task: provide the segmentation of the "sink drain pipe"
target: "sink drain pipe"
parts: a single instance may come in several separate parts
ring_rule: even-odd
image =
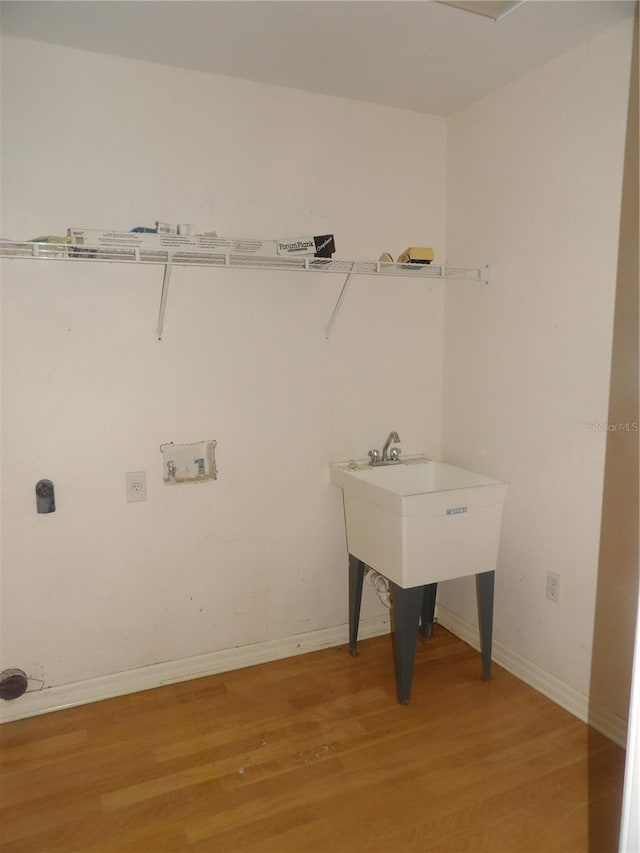
[[[391,609],[391,596],[388,579],[374,570],[367,566],[365,574],[365,582],[374,589],[379,599],[387,608]]]

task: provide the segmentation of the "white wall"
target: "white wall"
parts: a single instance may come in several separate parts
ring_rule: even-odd
[[[447,288],[445,332],[443,458],[510,481],[496,585],[495,641],[515,658],[526,662],[583,697],[589,693],[606,433],[608,412],[609,380],[632,28],[631,20],[576,49],[452,117],[449,122],[448,193],[448,237],[450,254],[463,262],[479,256],[494,265],[491,285],[471,293]],[[442,588],[440,601],[454,616],[475,623],[473,588],[460,580]],[[548,570],[561,574],[561,601],[556,605],[544,597]],[[623,701],[609,711],[626,717]]]
[[[17,40],[3,39],[2,237],[22,239],[81,225],[130,226],[167,218],[226,235],[271,237],[334,231],[340,257],[371,257],[425,242],[457,264],[492,263],[494,279],[488,287],[451,282],[442,286],[355,279],[329,344],[322,335],[342,279],[233,271],[175,270],[163,343],[154,340],[161,270],[122,266],[2,261],[2,667],[17,666],[51,686],[334,626],[346,622],[345,551],[340,494],[328,484],[326,460],[361,455],[395,428],[406,451],[420,450],[510,481],[496,596],[495,644],[578,696],[589,692],[606,433],[591,428],[606,422],[631,31],[630,22],[595,39],[448,120]],[[166,488],[161,481],[159,444],[217,438],[220,480],[207,485]],[[463,580],[441,585],[441,611],[459,622],[475,623],[473,585]],[[58,513],[47,517],[34,512],[33,486],[44,475],[57,484]],[[150,499],[143,505],[124,502],[124,472],[146,469]],[[560,606],[543,597],[547,570],[563,576]],[[363,616],[380,616],[383,608],[370,596]]]
[[[161,283],[161,268],[115,265],[3,261],[2,656],[0,667],[18,667],[50,686],[342,624],[346,621],[346,550],[340,492],[328,483],[327,460],[363,455],[397,428],[405,451],[440,453],[444,293],[441,284],[355,279],[328,344],[323,331],[341,287],[342,277],[213,270],[174,270],[163,342],[154,338]],[[370,257],[425,242],[444,258],[446,146],[444,119],[7,38],[3,41],[2,237],[16,239],[64,233],[68,225],[131,227],[160,220],[189,222],[227,236],[277,237],[334,231],[340,257]],[[217,438],[218,482],[195,486],[164,487],[159,444]],[[35,514],[34,485],[41,476],[55,480],[58,512],[48,516]],[[147,470],[148,502],[126,504],[123,475],[131,470]],[[366,601],[364,617],[384,612],[376,599]]]

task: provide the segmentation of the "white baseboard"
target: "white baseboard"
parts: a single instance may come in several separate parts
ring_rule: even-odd
[[[494,639],[492,646],[492,659],[498,664],[524,682],[556,703],[584,722],[624,748],[627,740],[627,721],[613,714],[605,708],[598,705],[586,695],[581,693]],[[478,627],[437,603],[436,620],[445,628],[476,649],[480,648]]]
[[[273,640],[221,650],[185,659],[165,662],[99,677],[25,693],[17,699],[2,702],[0,706],[0,723],[16,720],[192,679],[198,678],[340,645],[348,642],[348,624]],[[358,636],[360,640],[390,632],[389,616],[384,615],[360,621]]]
[[[25,693],[21,698],[0,703],[0,723],[11,721],[193,679],[332,647],[348,642],[348,624],[301,634],[213,652],[185,659],[165,662],[77,682]],[[496,663],[622,747],[626,746],[627,722],[595,704],[586,696],[498,642],[493,640],[493,658]],[[478,628],[438,603],[436,613],[437,622],[474,648],[479,649]],[[390,631],[388,614],[360,621],[359,639],[381,635]]]

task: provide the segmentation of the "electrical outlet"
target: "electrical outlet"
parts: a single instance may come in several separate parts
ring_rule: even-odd
[[[146,474],[143,470],[136,472],[126,472],[126,488],[127,502],[147,501],[146,478]]]
[[[559,603],[560,597],[560,585],[561,579],[560,575],[549,570],[547,574],[546,595],[547,599],[555,603]]]

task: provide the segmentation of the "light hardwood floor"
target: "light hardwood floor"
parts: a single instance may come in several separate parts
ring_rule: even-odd
[[[616,852],[624,761],[624,751],[497,666],[491,682],[481,682],[479,654],[438,625],[431,640],[419,640],[411,705],[396,704],[390,636],[361,641],[359,658],[351,659],[345,646],[15,722],[0,727],[1,755],[0,850],[8,851],[107,851],[293,853],[375,853],[491,851],[497,853],[568,851]]]

